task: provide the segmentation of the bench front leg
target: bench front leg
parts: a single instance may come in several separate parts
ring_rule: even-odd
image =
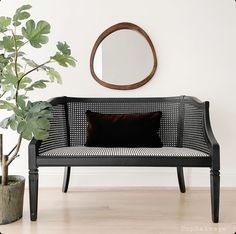
[[[38,169],[30,169],[29,172],[29,193],[30,209],[30,213],[31,221],[35,221],[37,220],[38,202]]]
[[[212,220],[214,223],[218,223],[219,221],[219,211],[220,193],[220,174],[219,170],[215,170],[211,169],[210,174],[211,193],[211,202],[212,216]]]

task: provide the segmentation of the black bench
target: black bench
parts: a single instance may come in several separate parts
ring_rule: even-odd
[[[176,167],[180,191],[184,194],[185,190],[183,167],[206,167],[210,168],[210,173],[212,218],[213,222],[218,222],[219,217],[220,169],[219,146],[213,134],[210,123],[209,114],[209,102],[201,102],[197,98],[186,96],[180,96],[178,97],[154,98],[83,98],[61,97],[54,98],[50,102],[53,106],[53,117],[50,121],[51,125],[48,139],[44,141],[36,141],[34,138],[29,145],[29,176],[30,208],[31,220],[35,221],[37,217],[38,193],[38,168],[43,167],[56,166],[65,167],[63,191],[67,192],[70,174],[70,170],[72,166],[131,166],[154,167]],[[163,148],[109,148],[85,147],[87,122],[85,112],[88,110],[101,113],[115,114],[126,113],[142,113],[147,112],[162,111],[161,124],[159,134],[163,143]]]

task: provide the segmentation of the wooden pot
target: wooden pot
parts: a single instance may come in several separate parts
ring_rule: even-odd
[[[0,183],[0,224],[5,224],[13,222],[21,218],[22,217],[23,209],[24,188],[25,184],[25,178],[21,176],[11,175],[13,176],[8,176],[8,185],[4,186],[3,187]]]

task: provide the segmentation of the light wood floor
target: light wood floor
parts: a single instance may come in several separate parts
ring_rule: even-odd
[[[236,231],[236,190],[232,190],[222,189],[221,198],[221,216],[219,225],[211,223],[210,202],[210,195],[208,189],[194,189],[188,190],[185,194],[181,194],[177,188],[168,189],[166,188],[81,188],[79,189],[71,188],[67,194],[62,193],[59,189],[39,189],[39,213],[37,222],[31,222],[29,217],[28,194],[26,190],[24,209],[24,215],[22,219],[14,223],[7,225],[0,225],[0,232],[4,234],[105,234],[153,234],[204,233],[209,234],[213,233],[234,234]]]

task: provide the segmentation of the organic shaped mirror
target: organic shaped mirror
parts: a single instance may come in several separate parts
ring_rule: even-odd
[[[157,66],[157,59],[155,49],[151,40],[145,31],[135,24],[129,23],[119,23],[105,30],[98,38],[92,50],[90,61],[90,67],[91,73],[95,80],[102,85],[109,88],[116,89],[125,90],[138,88],[148,82],[154,76]]]

